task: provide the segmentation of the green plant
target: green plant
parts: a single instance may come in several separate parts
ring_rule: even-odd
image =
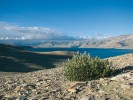
[[[72,81],[85,81],[95,79],[97,79],[101,77],[105,77],[110,76],[113,71],[113,69],[111,65],[108,60],[103,60],[97,57],[94,57],[96,58],[90,56],[89,54],[83,53],[84,54],[77,53],[76,55],[75,53],[71,60],[67,59],[69,60],[64,64],[64,74],[66,77],[68,79]]]

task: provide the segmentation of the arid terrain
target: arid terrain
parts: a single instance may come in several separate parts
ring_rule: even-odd
[[[0,79],[0,100],[133,100],[133,54],[127,54],[125,55],[108,58],[107,58],[112,64],[115,68],[115,71],[112,77],[100,78],[100,79],[82,82],[72,82],[66,79],[63,75],[63,67],[61,62],[66,60],[66,59],[71,57],[68,52],[56,52],[48,53],[50,52],[44,53],[35,53],[23,50],[21,48],[13,46],[1,45],[2,50],[1,48],[0,65],[1,74]],[[11,74],[7,74],[5,75],[2,73],[7,73],[12,70]],[[44,60],[44,65],[42,64],[42,60]],[[50,69],[47,67],[51,66],[51,68]],[[59,65],[56,68],[55,65]],[[8,51],[8,55],[7,57],[7,53]],[[8,49],[4,49],[7,48],[8,46]],[[40,59],[41,61],[37,60]],[[4,62],[7,61],[6,63]],[[15,72],[14,74],[12,73]]]

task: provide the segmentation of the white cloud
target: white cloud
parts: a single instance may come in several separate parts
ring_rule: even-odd
[[[93,39],[98,40],[106,39],[113,36],[104,34],[102,35],[97,35],[91,36],[93,35],[83,36],[77,36],[77,39],[83,39],[88,40],[92,39],[93,41]]]
[[[23,27],[15,24],[3,22],[0,22],[0,40],[32,40],[36,39],[37,40],[41,39],[46,40],[54,40],[57,39],[55,40],[67,39],[65,40],[70,39],[75,39],[72,37],[68,36],[65,34],[53,29],[46,27]]]
[[[86,35],[88,36],[83,36],[83,33],[82,36],[69,36],[64,33],[58,31],[47,27],[25,27],[21,26],[11,23],[4,22],[0,22],[0,40],[38,40],[36,41],[43,40],[68,40],[83,39],[104,39],[112,36],[107,35],[99,34],[88,35],[90,34]]]

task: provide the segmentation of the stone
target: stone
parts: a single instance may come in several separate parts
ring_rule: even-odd
[[[70,100],[71,96],[69,95],[67,95],[63,98],[69,100]]]
[[[21,86],[25,87],[29,84],[23,83],[25,84],[21,84]]]
[[[0,95],[0,100],[2,100],[3,96],[4,95]]]
[[[50,98],[46,97],[42,97],[42,98],[39,99],[41,100],[48,100]]]
[[[77,89],[71,88],[67,90],[71,93],[76,93],[77,91]]]
[[[80,100],[95,100],[95,97],[91,95],[85,95],[87,96],[83,96]]]
[[[130,89],[130,86],[129,85],[121,84],[121,88],[124,89]]]
[[[21,90],[21,86],[16,86],[15,90],[16,92]]]
[[[117,81],[118,79],[115,77],[113,77],[109,80],[113,81]]]
[[[23,95],[19,97],[19,100],[27,100],[26,96],[23,96]]]
[[[36,88],[36,85],[34,84],[28,84],[27,87],[34,89]]]
[[[32,92],[36,92],[37,90],[36,89],[32,89]]]
[[[51,79],[45,79],[46,82],[51,82]]]
[[[14,96],[6,94],[7,95],[5,95],[2,97],[6,99],[3,100],[14,100],[16,98]]]
[[[39,82],[36,83],[37,86],[42,84]]]

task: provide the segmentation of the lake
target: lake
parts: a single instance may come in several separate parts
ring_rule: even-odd
[[[94,57],[97,56],[101,58],[105,58],[121,55],[131,53],[133,53],[133,49],[111,49],[97,48],[25,48],[31,51],[42,52],[58,51],[66,51],[75,52],[79,51],[81,53],[85,52],[85,51],[90,54],[90,55]]]

